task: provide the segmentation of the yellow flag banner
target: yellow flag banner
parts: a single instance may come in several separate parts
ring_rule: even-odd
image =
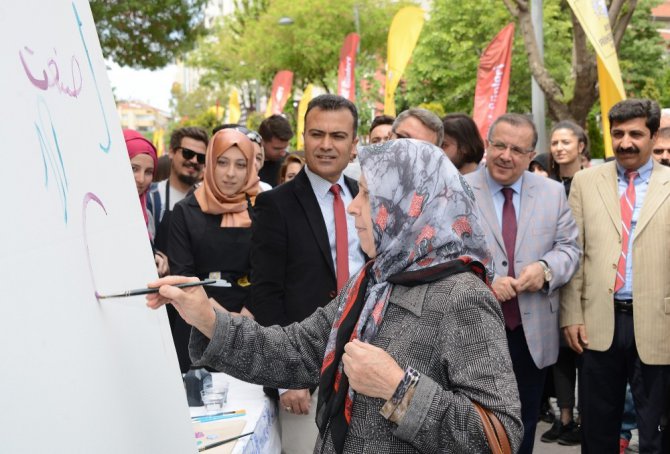
[[[599,57],[597,57],[597,65],[599,85],[600,104],[603,132],[603,137],[605,153],[605,157],[613,156],[612,141],[609,133],[610,127],[608,113],[612,106],[626,97],[621,96],[615,83]]]
[[[613,105],[626,98],[617,55],[610,26],[607,7],[604,0],[567,0],[570,5],[596,52],[597,56],[599,87],[604,142],[606,156],[613,156],[609,131],[608,112]]]
[[[155,147],[157,151],[158,158],[164,154],[164,134],[165,130],[162,128],[158,128],[154,130],[152,138],[152,142]]]
[[[241,109],[239,100],[239,96],[238,92],[236,88],[232,88],[230,93],[228,111],[228,123],[237,124],[241,116]]]
[[[312,100],[313,96],[313,85],[309,84],[304,91],[298,107],[297,132],[297,150],[304,150],[304,136],[303,138],[305,123],[305,119],[304,119],[308,104]]]
[[[424,23],[424,12],[421,8],[414,6],[409,6],[401,9],[397,12],[392,21],[388,36],[387,49],[387,66],[385,90],[384,114],[394,116],[396,115],[395,100],[394,98],[397,87],[415,48]]]

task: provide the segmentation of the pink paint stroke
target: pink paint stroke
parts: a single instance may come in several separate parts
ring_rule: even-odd
[[[99,198],[93,193],[89,192],[84,195],[83,201],[82,214],[83,233],[84,241],[87,257],[88,265],[92,283],[95,290],[95,296],[97,301],[100,302],[100,295],[97,291],[97,286],[96,286],[94,273],[90,255],[87,233],[87,209],[89,202],[94,201],[102,208],[107,216],[107,212],[105,206]]]

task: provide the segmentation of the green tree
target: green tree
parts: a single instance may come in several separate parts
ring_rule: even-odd
[[[335,87],[340,48],[346,35],[356,30],[355,11],[359,13],[361,34],[360,51],[357,58],[357,75],[359,79],[376,69],[377,57],[385,54],[386,36],[391,19],[402,4],[387,0],[345,0],[337,2],[326,0],[301,1],[289,0],[274,0],[264,9],[252,1],[250,6],[257,6],[256,15],[242,15],[244,22],[237,17],[224,18],[211,35],[201,40],[197,50],[190,55],[189,63],[206,70],[201,82],[213,87],[234,84],[240,88],[247,108],[259,90],[261,96],[267,95],[273,77],[279,70],[288,69],[294,72],[294,87],[299,89],[312,82],[328,91],[333,91]],[[291,25],[278,25],[281,17],[290,18]]]
[[[192,48],[196,40],[205,30],[203,24],[203,8],[208,0],[153,0],[149,1],[139,0],[89,0],[104,55],[122,66],[152,69],[163,67]]]
[[[479,2],[460,2],[456,0],[434,1],[434,8],[421,36],[411,64],[408,69],[406,99],[399,99],[398,104],[416,105],[425,102],[440,102],[448,112],[458,111],[472,112],[477,66],[482,52],[498,31],[511,21],[516,19],[517,27],[513,51],[511,81],[508,109],[519,112],[530,112],[530,73],[540,75],[543,80],[550,118],[554,120],[571,118],[584,125],[598,98],[595,56],[567,3],[562,0],[544,0],[544,64],[540,63],[535,52],[529,52],[529,29],[528,3],[522,0],[483,0]],[[670,85],[664,81],[670,80],[663,44],[650,17],[650,9],[658,0],[613,0],[609,2],[615,38],[620,43],[619,56],[625,87],[629,95],[646,96],[670,100]],[[622,33],[629,21],[628,31]]]
[[[413,105],[428,102],[440,102],[447,112],[472,112],[477,71],[480,57],[490,42],[503,27],[513,20],[500,0],[485,0],[475,3],[464,3],[457,0],[445,0],[440,2],[435,2],[431,17],[424,28],[407,74],[407,103]],[[564,48],[570,46],[570,24],[564,20],[565,15],[564,4],[559,0],[545,0],[543,13],[545,25],[545,60],[547,65],[555,69],[559,81],[566,86],[570,86],[570,60],[565,58]],[[520,112],[530,112],[531,100],[530,68],[520,32],[517,26],[513,47],[508,109]]]

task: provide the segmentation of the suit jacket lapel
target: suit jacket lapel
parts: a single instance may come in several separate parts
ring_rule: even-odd
[[[295,194],[304,211],[318,245],[334,277],[335,275],[335,270],[332,257],[328,235],[319,204],[308,177],[303,169],[295,178]]]
[[[533,175],[529,176],[528,171],[524,175],[520,197],[521,202],[520,203],[517,226],[517,233],[515,247],[515,257],[518,256],[520,246],[523,244],[523,239],[527,231],[535,209],[536,198],[534,196],[534,190],[535,184],[532,180]]]
[[[344,177],[345,183],[351,194],[353,199],[357,195],[359,190],[358,185],[358,183],[353,179],[345,175]]]
[[[654,169],[651,174],[649,185],[646,194],[645,198],[634,233],[634,240],[642,232],[661,204],[670,194],[670,178],[666,175],[658,175],[661,173],[656,170],[658,164],[654,163]]]
[[[476,194],[476,202],[481,213],[484,219],[488,224],[491,231],[499,247],[503,252],[506,250],[502,236],[501,230],[490,193],[490,190],[486,180],[486,168],[481,168],[472,176],[476,177],[471,180],[472,186]]]
[[[609,166],[606,163],[596,182],[596,186],[605,207],[619,235],[621,235],[621,212],[618,191],[618,182],[615,163],[611,162]]]

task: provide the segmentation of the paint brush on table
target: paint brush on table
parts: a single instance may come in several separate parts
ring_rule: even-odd
[[[235,410],[211,414],[207,414],[198,416],[192,416],[191,419],[196,419],[209,418],[216,417],[224,415],[245,415],[247,410],[243,409],[238,409],[240,410]]]
[[[217,447],[230,442],[253,434],[255,432],[249,432],[243,434],[213,443],[199,448],[199,452],[201,452],[211,448]]]
[[[125,297],[158,293],[159,289],[158,287],[154,288],[146,288],[130,290],[118,293],[105,295],[97,295],[98,300],[99,299],[124,298]],[[212,279],[202,280],[202,281],[177,284],[173,287],[184,288],[208,285],[228,287],[231,285],[227,281],[223,281],[226,285],[222,284],[219,280]]]
[[[246,416],[246,410],[238,410],[233,412],[227,412],[215,415],[205,415],[197,417],[192,417],[192,423],[204,423],[239,417]]]

